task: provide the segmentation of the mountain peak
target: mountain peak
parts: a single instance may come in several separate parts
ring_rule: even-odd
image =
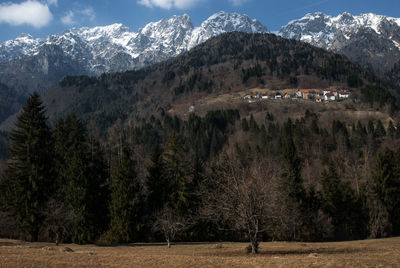
[[[26,33],[22,33],[15,39],[34,39],[32,35]]]
[[[255,19],[251,19],[248,15],[244,14],[243,15],[236,13],[229,13],[221,11],[212,15],[201,24],[201,27],[211,31],[217,29],[221,31],[226,32],[237,31],[250,33],[253,32],[268,32],[268,29]]]
[[[124,71],[139,68],[168,59],[188,50],[212,37],[226,32],[237,31],[251,33],[268,31],[265,27],[255,19],[251,19],[246,15],[242,15],[235,13],[229,13],[221,11],[212,15],[198,27],[193,26],[190,16],[186,14],[173,16],[149,23],[137,32],[133,32],[127,27],[120,23],[90,28],[86,27],[70,29],[59,35],[52,35],[40,41],[27,36],[18,38],[9,42],[7,48],[0,44],[0,61],[5,62],[22,55],[35,56],[40,50],[43,44],[57,46],[64,56],[82,65],[78,68],[90,75],[113,71]]]
[[[334,21],[335,19],[343,23],[349,23],[353,21],[355,20],[353,19],[355,19],[353,15],[347,12],[345,12],[335,18]]]
[[[330,17],[330,16],[324,13],[320,12],[315,12],[313,13],[308,13],[303,17],[299,20],[306,19],[312,19],[319,18]]]
[[[152,22],[148,24],[142,29],[139,32],[145,35],[150,37],[155,38],[162,36],[169,32],[176,30],[183,29],[189,30],[193,29],[193,25],[191,21],[191,18],[186,14],[182,14],[184,15],[175,15],[169,18],[165,18],[160,20],[156,22]]]
[[[300,19],[291,21],[289,24],[281,28],[278,34],[285,38],[295,39],[309,43],[316,46],[344,54],[351,58],[360,62],[364,60],[370,59],[374,62],[364,62],[368,66],[378,66],[377,69],[381,69],[380,65],[390,67],[395,60],[400,60],[400,51],[399,47],[400,39],[400,19],[379,15],[372,13],[368,13],[355,16],[347,12],[334,17],[320,13],[308,14]],[[367,38],[368,42],[364,42]]]

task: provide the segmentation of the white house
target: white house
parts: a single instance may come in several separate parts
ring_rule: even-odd
[[[343,91],[339,91],[339,98],[341,99],[345,99],[349,98],[350,92],[346,90],[341,90]]]
[[[324,95],[324,100],[327,101],[335,101],[336,99],[335,95],[333,94],[335,93],[328,93]]]
[[[299,89],[296,93],[296,97],[298,98],[302,98],[302,93]]]
[[[251,99],[253,97],[250,95],[246,95],[242,98],[245,100],[247,99]]]
[[[324,96],[329,93],[331,93],[331,91],[326,89],[324,90],[323,91],[323,96]]]

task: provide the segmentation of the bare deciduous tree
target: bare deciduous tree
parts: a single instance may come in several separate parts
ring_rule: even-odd
[[[61,203],[53,199],[54,200],[50,200],[45,211],[45,220],[44,224],[46,227],[48,233],[55,236],[54,239],[57,246],[65,237],[70,235],[71,233],[73,222],[73,218],[74,216],[72,210],[67,208]]]
[[[271,163],[258,163],[250,167],[243,167],[238,161],[225,157],[215,172],[215,176],[210,177],[202,187],[201,196],[202,194],[203,207],[201,214],[210,220],[228,223],[230,229],[246,233],[250,241],[252,253],[258,253],[259,234],[265,231],[272,227],[274,196],[274,180],[276,176]]]
[[[178,233],[183,231],[187,229],[190,225],[188,220],[178,215],[178,213],[171,208],[167,203],[162,210],[155,214],[155,221],[152,228],[153,232],[161,232],[163,235],[168,245],[168,248],[170,248],[172,242],[177,234]]]

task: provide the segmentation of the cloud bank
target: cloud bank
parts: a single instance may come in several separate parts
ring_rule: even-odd
[[[16,4],[12,3],[8,3],[0,4],[0,23],[6,23],[15,26],[17,26],[25,24],[30,25],[36,28],[40,28],[45,26],[49,24],[53,18],[53,16],[49,9],[48,5],[37,1],[28,0],[24,2]],[[51,1],[54,3],[55,1]]]
[[[47,0],[48,5],[51,5],[58,6],[58,0]]]
[[[165,9],[177,8],[178,9],[187,9],[192,7],[202,1],[203,0],[138,0],[138,3],[145,6],[150,7],[150,8],[157,7]]]

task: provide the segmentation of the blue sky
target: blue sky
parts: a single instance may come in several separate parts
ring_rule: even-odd
[[[0,43],[15,38],[22,33],[28,33],[36,37],[45,37],[46,35],[60,33],[72,27],[106,25],[114,23],[122,23],[135,31],[152,21],[155,21],[172,16],[186,13],[191,17],[195,27],[211,15],[219,11],[235,12],[245,14],[260,21],[271,30],[277,30],[290,21],[302,17],[307,13],[320,11],[332,15],[337,15],[346,11],[356,15],[369,12],[396,17],[400,17],[400,0],[280,0],[276,1],[268,0],[82,0],[78,1],[72,0],[0,0]]]

